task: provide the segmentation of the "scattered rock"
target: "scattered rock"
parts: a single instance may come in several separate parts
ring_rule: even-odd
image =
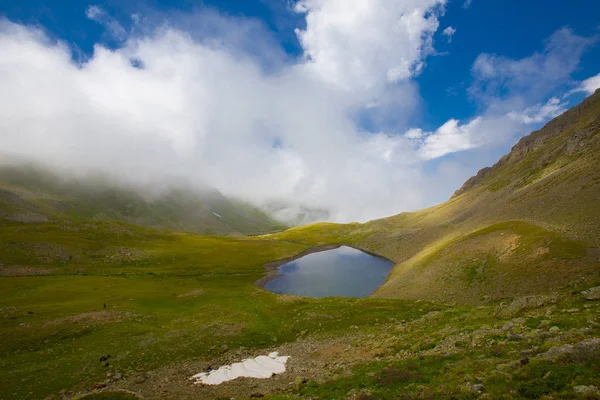
[[[536,358],[541,358],[552,362],[557,361],[573,354],[574,350],[573,345],[567,344],[565,345],[552,347],[547,351],[537,356]]]
[[[50,221],[47,216],[35,213],[27,212],[29,213],[22,213],[4,217],[4,219],[11,221],[17,222],[28,223],[42,223]]]
[[[502,328],[502,330],[507,331],[509,331],[513,329],[514,326],[515,325],[510,322],[506,323]]]
[[[500,371],[514,370],[518,369],[520,365],[520,361],[514,361],[504,364],[500,364],[496,366],[497,370]]]
[[[370,397],[371,393],[369,390],[365,389],[351,389],[347,394],[346,400],[362,400]]]
[[[478,392],[476,393],[481,393],[485,391],[485,388],[483,384],[476,384],[474,385],[473,386],[473,391]]]
[[[133,378],[133,382],[137,384],[139,384],[143,383],[147,380],[147,376],[144,374],[138,374]]]
[[[553,347],[544,353],[538,355],[536,358],[540,358],[552,362],[560,361],[566,359],[571,359],[580,362],[592,359],[600,358],[600,338],[593,338],[591,339],[587,339],[574,345],[568,344]]]
[[[502,304],[497,308],[496,312],[496,316],[503,317],[510,317],[515,316],[521,312],[526,310],[538,308],[546,305],[553,304],[557,302],[557,298],[554,296],[530,296],[528,297],[523,297],[515,299],[508,305]]]
[[[199,297],[205,294],[205,290],[203,289],[195,289],[191,291],[183,294],[178,295],[177,297],[180,298]]]
[[[574,308],[566,310],[567,313],[576,313],[580,311],[578,308]]]
[[[580,395],[587,396],[592,396],[596,397],[596,396],[600,397],[600,390],[595,386],[591,385],[587,386],[583,385],[578,385],[580,386],[574,386],[573,388],[574,392]]]
[[[600,286],[596,287],[594,287],[581,292],[581,295],[586,299],[592,301],[600,300]]]
[[[121,373],[116,373],[115,375],[114,373],[113,379],[115,380],[119,380],[123,379],[123,374]]]
[[[53,269],[38,267],[11,266],[10,266],[0,265],[0,276],[34,276],[49,275],[53,274],[58,270]]]
[[[103,382],[99,382],[95,384],[94,385],[94,389],[101,389],[106,387],[107,385],[107,384]]]
[[[542,320],[539,325],[538,327],[544,329],[542,328],[547,328],[549,325],[550,327],[551,321],[546,319],[547,320]]]

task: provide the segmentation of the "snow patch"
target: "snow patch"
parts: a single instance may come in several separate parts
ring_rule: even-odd
[[[243,377],[251,378],[266,379],[274,375],[283,373],[286,369],[285,365],[290,357],[288,356],[278,356],[278,352],[273,352],[266,356],[259,356],[255,358],[246,359],[240,362],[220,367],[219,369],[201,373],[195,375],[190,378],[195,384],[218,385],[224,382]]]
[[[217,217],[222,219],[223,217],[220,215],[214,212],[212,212],[216,217],[217,215]]]

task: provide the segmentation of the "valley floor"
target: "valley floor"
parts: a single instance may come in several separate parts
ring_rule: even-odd
[[[275,295],[252,284],[265,274],[264,264],[299,254],[310,247],[341,243],[355,244],[371,234],[359,225],[326,225],[297,228],[276,234],[247,238],[210,237],[144,228],[115,222],[66,222],[27,224],[4,221],[2,227],[0,295],[0,370],[0,399],[123,399],[140,397],[152,399],[272,398],[276,399],[535,398],[597,398],[600,385],[600,301],[585,300],[577,286],[550,295],[504,301],[486,300],[476,307],[397,299],[314,299]],[[196,373],[273,351],[291,356],[286,373],[267,380],[240,379],[217,386],[196,386],[188,379]]]

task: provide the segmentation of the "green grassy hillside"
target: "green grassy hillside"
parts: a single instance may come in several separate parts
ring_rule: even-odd
[[[551,394],[556,398],[594,398],[574,395],[575,386],[600,385],[600,305],[586,300],[577,292],[558,290],[551,296],[539,296],[502,303],[490,299],[486,306],[446,305],[418,300],[325,298],[315,299],[276,295],[252,285],[265,274],[265,263],[299,254],[312,246],[345,243],[358,246],[376,232],[364,225],[315,224],[257,237],[219,237],[152,229],[113,221],[23,223],[3,220],[0,224],[0,342],[0,399],[124,399],[131,398],[166,399],[265,398],[280,399],[397,399],[398,395],[418,399],[474,399],[484,394],[491,399],[529,399]],[[244,379],[214,387],[192,386],[187,378],[200,371],[272,351],[291,356],[286,374],[265,380]],[[512,223],[481,231],[452,244],[450,248],[491,235],[513,235],[532,230],[541,241],[554,235],[525,224]],[[577,258],[584,249],[578,242],[558,241],[549,247],[549,254]],[[456,279],[467,286],[480,280],[478,271],[465,270]]]
[[[283,229],[284,225],[272,219],[259,209],[244,202],[227,198],[214,189],[192,190],[174,186],[153,194],[110,181],[106,177],[74,178],[67,179],[34,165],[17,164],[0,166],[0,218],[25,222],[37,222],[67,220],[73,221],[90,220],[114,220],[152,227],[161,227],[198,233],[219,234],[259,234]]]
[[[510,152],[491,168],[485,168],[472,178],[445,203],[417,212],[403,214],[368,223],[366,227],[376,232],[360,244],[399,263],[376,296],[426,299],[440,301],[480,302],[484,298],[498,298],[544,292],[568,286],[577,287],[595,282],[600,276],[600,139],[600,91],[582,103],[519,141]]]

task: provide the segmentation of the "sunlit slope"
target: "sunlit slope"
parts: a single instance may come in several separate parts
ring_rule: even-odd
[[[412,213],[405,213],[366,224],[367,229],[377,231],[359,244],[390,258],[398,263],[389,279],[375,296],[418,298],[446,301],[478,302],[487,297],[501,297],[542,292],[567,285],[575,285],[597,280],[600,272],[600,129],[600,91],[582,103],[521,140],[493,167],[484,169],[464,184],[449,201],[431,208]]]
[[[168,228],[198,233],[219,234],[258,234],[280,230],[285,227],[260,210],[246,203],[228,198],[213,189],[190,190],[175,186],[153,194],[146,193],[100,178],[91,180],[75,179],[67,179],[45,171],[36,166],[22,164],[17,166],[0,166],[0,218],[23,222],[40,222],[66,220],[77,221],[93,219],[98,220],[114,220],[152,227]]]

